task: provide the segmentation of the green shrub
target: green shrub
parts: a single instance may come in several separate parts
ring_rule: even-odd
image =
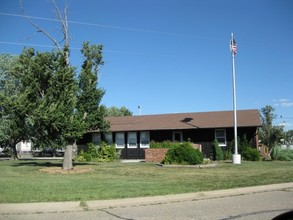
[[[75,160],[79,162],[93,162],[98,156],[98,146],[96,146],[92,143],[89,143],[87,146],[87,150],[83,150],[81,151],[75,156]]]
[[[231,150],[227,149],[229,150],[226,150],[223,152],[224,160],[231,160],[232,156],[232,154]]]
[[[257,149],[252,147],[248,140],[246,136],[246,134],[245,133],[241,139],[239,137],[237,138],[238,142],[238,151],[241,156],[244,160],[251,161],[259,161],[261,158],[259,153]],[[231,151],[232,152],[234,153],[234,150],[235,140],[233,140],[229,148]]]
[[[239,153],[242,155],[243,152],[250,151],[247,149],[252,148],[251,145],[248,140],[246,134],[244,134],[242,138],[243,139],[238,138],[238,145]]]
[[[83,150],[81,151],[75,156],[74,160],[80,162],[88,162],[86,160],[84,151]]]
[[[98,150],[99,146],[94,145],[93,143],[89,143],[88,145],[88,149],[87,153],[93,157],[94,158],[98,157]]]
[[[81,151],[75,158],[76,161],[81,162],[109,162],[118,160],[120,156],[120,152],[118,151],[117,150],[114,145],[108,145],[104,142],[103,142],[98,146],[97,146],[92,143],[90,143],[89,142],[87,151]]]
[[[274,160],[289,161],[293,161],[293,150],[289,149],[283,149],[279,146],[274,146],[271,151],[271,159]]]
[[[281,151],[279,155],[279,160],[286,161],[293,161],[293,150],[289,149],[281,149]]]
[[[93,158],[91,154],[87,153],[85,153],[84,156],[84,160],[87,162],[92,162],[93,160]]]
[[[246,136],[246,134],[244,134],[242,138],[238,137],[237,136],[238,149],[238,153],[242,155],[242,152],[246,151],[247,149],[252,147],[248,140]],[[235,152],[235,140],[236,139],[232,140],[229,146],[228,150],[230,150],[233,155]]]
[[[224,157],[223,152],[217,140],[215,140],[213,141],[212,152],[212,157],[214,161],[223,160]]]
[[[255,148],[253,148],[249,147],[244,150],[246,151],[242,151],[241,155],[244,160],[251,161],[259,161],[261,158],[259,153],[257,149]]]
[[[109,145],[104,142],[103,141],[100,145],[100,147],[98,149],[98,155],[97,160],[100,162],[112,162],[117,160],[118,158],[119,160],[119,151],[118,153],[114,145]]]
[[[198,149],[194,149],[191,144],[192,143],[186,142],[181,144],[180,144],[175,147],[169,149],[163,161],[164,164],[175,164],[194,165],[203,163],[203,155]]]
[[[278,157],[281,150],[281,147],[276,145],[277,146],[273,146],[270,153],[272,161],[273,160],[278,160]]]

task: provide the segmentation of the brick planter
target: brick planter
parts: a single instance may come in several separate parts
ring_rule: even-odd
[[[150,149],[145,149],[145,162],[150,162],[161,163],[163,160],[166,154],[169,149],[165,148],[148,148]]]

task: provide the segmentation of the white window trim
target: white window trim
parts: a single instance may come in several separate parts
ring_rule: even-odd
[[[218,141],[220,147],[226,147],[227,145],[226,130],[227,129],[215,129],[215,139],[218,140],[217,138],[224,138],[225,139],[224,143]],[[217,131],[224,131],[224,136],[217,136]]]
[[[124,132],[119,132],[115,133],[115,147],[118,149],[124,149],[125,147],[125,137]],[[120,133],[121,134],[123,135],[123,145],[118,145],[117,142],[117,137]]]
[[[137,148],[137,132],[128,132],[127,135],[127,148]],[[134,133],[135,139],[135,146],[130,146],[129,143],[129,139],[131,135],[133,135]]]
[[[140,132],[140,148],[150,148],[150,132],[148,131],[144,131]],[[148,144],[147,145],[143,144],[142,143],[142,136],[143,134],[147,134],[148,136]]]
[[[180,142],[183,142],[183,132],[181,131],[173,131],[172,136],[172,141],[175,142],[175,135],[178,134],[180,135]]]

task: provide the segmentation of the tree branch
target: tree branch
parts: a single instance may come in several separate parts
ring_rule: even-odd
[[[46,31],[38,25],[32,21],[31,17],[27,15],[24,9],[23,2],[22,0],[19,0],[22,11],[24,15],[32,26],[34,26],[37,30],[39,32],[43,33],[48,39],[52,41],[54,45],[58,48],[59,51],[62,51],[62,48],[55,38],[53,37]],[[53,6],[54,4],[55,10],[56,8],[58,9],[54,1],[55,0],[52,0]],[[64,20],[63,22],[62,17],[59,17],[58,15],[58,17],[62,24],[63,24]],[[60,12],[59,9],[58,11]],[[67,30],[66,32],[68,32]],[[67,21],[66,22],[67,24]],[[63,27],[64,29],[64,26]]]
[[[62,43],[65,39],[65,45],[64,45],[67,50],[65,51],[66,61],[66,62],[69,67],[69,51],[68,53],[69,45],[69,41],[68,24],[68,20],[67,11],[69,4],[66,4],[64,8],[64,17],[63,17],[61,12],[56,4],[55,0],[51,0],[52,3],[54,7],[57,14],[58,19],[59,19],[62,26],[62,30],[64,37],[62,41],[61,41]]]
[[[57,13],[57,16],[61,23],[62,27],[62,31],[64,35],[64,39],[66,40],[65,42],[65,46],[68,46],[68,38],[69,38],[68,34],[68,30],[67,13],[67,9],[69,4],[66,5],[64,9],[64,18],[63,18],[61,13],[57,5],[56,4],[55,0],[51,0],[52,3]]]

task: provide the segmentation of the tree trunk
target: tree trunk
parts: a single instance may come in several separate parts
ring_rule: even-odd
[[[16,143],[13,143],[10,148],[12,149],[12,153],[11,158],[14,160],[19,160],[18,153],[16,145]]]
[[[14,144],[11,146],[12,150],[12,159],[14,160],[18,160],[19,158],[18,157],[18,153],[16,147],[16,145]]]
[[[64,156],[63,161],[63,170],[69,170],[73,169],[73,164],[72,160],[73,156],[73,144],[71,141],[70,144],[69,142],[65,148]]]

